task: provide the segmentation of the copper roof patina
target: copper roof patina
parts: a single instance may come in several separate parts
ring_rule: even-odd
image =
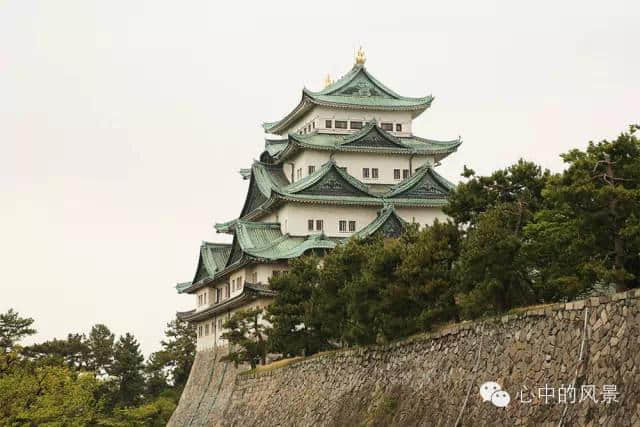
[[[381,83],[367,71],[363,64],[356,64],[345,76],[321,90],[316,92],[304,88],[300,102],[292,111],[279,121],[263,123],[263,127],[266,132],[276,134],[281,134],[303,115],[316,105],[327,106],[335,108],[364,109],[382,111],[412,111],[412,117],[416,117],[429,107],[434,99],[431,95],[417,98],[401,96]]]

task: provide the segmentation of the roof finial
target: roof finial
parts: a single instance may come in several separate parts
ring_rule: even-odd
[[[333,83],[333,80],[332,82],[330,74],[327,74],[324,82],[325,86],[326,87],[327,87]]]
[[[361,45],[360,47],[356,53],[355,60],[355,64],[358,65],[364,65],[364,64],[366,60],[365,54]]]

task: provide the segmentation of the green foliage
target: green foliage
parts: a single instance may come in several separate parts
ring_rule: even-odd
[[[176,317],[173,321],[169,322],[165,331],[166,340],[161,341],[161,351],[152,354],[153,364],[160,369],[168,369],[168,380],[177,388],[182,389],[187,381],[194,361],[196,350],[196,327]]]
[[[134,406],[141,402],[145,386],[144,378],[142,373],[144,358],[139,348],[139,344],[132,334],[127,333],[123,336],[121,336],[114,346],[114,361],[109,373],[118,379],[118,391],[115,397],[116,406]]]
[[[562,289],[561,293],[571,297],[598,284],[614,284],[617,291],[640,286],[640,229],[639,222],[640,202],[640,143],[635,135],[636,127],[631,127],[630,131],[623,133],[614,141],[590,142],[585,152],[575,149],[561,156],[569,166],[564,172],[553,177],[545,188],[544,195],[548,206],[536,215],[536,223],[528,226],[525,231],[530,242],[529,255],[534,261],[538,280],[545,289]]]
[[[26,347],[23,351],[24,354],[35,359],[46,359],[48,364],[57,364],[64,365],[70,368],[84,369],[88,369],[91,363],[90,358],[90,350],[86,342],[86,337],[82,334],[68,334],[67,339],[63,340],[55,339]]]
[[[237,365],[243,363],[250,363],[252,370],[256,368],[258,362],[265,363],[266,359],[267,346],[266,337],[266,328],[262,320],[263,316],[264,310],[260,308],[254,308],[236,312],[223,325],[226,331],[222,335],[222,339],[227,340],[230,345],[230,352],[220,360],[232,361]]]
[[[98,386],[98,382],[92,374],[77,372],[66,367],[34,364],[29,362],[20,361],[16,353],[0,355],[0,365],[5,367],[0,374],[0,425],[77,426],[89,425],[95,422],[101,409],[101,404],[95,397],[95,392]]]
[[[408,230],[402,243],[407,246],[407,251],[396,271],[397,282],[388,288],[386,311],[390,317],[385,328],[388,338],[395,338],[394,331],[400,331],[400,336],[406,336],[422,330],[428,330],[435,324],[459,319],[458,308],[455,302],[455,295],[458,283],[455,268],[460,253],[461,231],[451,222],[436,221],[419,232]]]
[[[65,340],[55,339],[23,348],[16,345],[20,338],[34,332],[32,319],[23,319],[11,310],[2,316],[5,351],[0,352],[0,426],[9,425],[80,426],[90,425],[103,426],[165,426],[178,402],[195,354],[195,337],[194,328],[176,319],[168,324],[167,340],[161,342],[162,350],[152,354],[145,365],[137,342],[131,334],[124,335],[114,344],[114,336],[106,325],[94,325],[87,339],[84,334],[70,333]]]
[[[114,352],[114,346],[115,336],[105,324],[95,324],[91,330],[87,342],[90,353],[90,367],[97,375],[105,375],[109,370],[113,362]]]
[[[460,308],[464,316],[473,318],[485,314],[493,314],[503,312],[517,306],[535,302],[535,297],[527,275],[527,260],[522,254],[522,239],[515,224],[519,219],[511,204],[502,204],[479,215],[474,228],[470,230],[462,244],[457,272],[461,294],[458,296]]]
[[[306,319],[309,308],[308,303],[318,282],[319,272],[319,258],[315,256],[310,256],[290,260],[288,272],[271,278],[270,287],[278,293],[273,302],[267,309],[267,318],[273,326],[268,330],[270,350],[287,356],[306,355],[330,348],[330,344],[314,329],[306,324]]]
[[[12,309],[8,309],[7,313],[0,314],[0,349],[3,353],[7,353],[9,351],[24,337],[35,334],[36,330],[31,327],[34,322],[33,318],[23,318],[19,316],[19,314]]]

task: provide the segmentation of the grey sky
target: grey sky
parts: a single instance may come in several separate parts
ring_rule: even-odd
[[[12,307],[36,319],[37,341],[88,330],[93,323],[104,322],[118,334],[131,331],[142,343],[145,354],[158,348],[165,324],[177,311],[193,307],[193,298],[176,295],[172,284],[192,278],[200,240],[225,240],[211,229],[214,222],[233,219],[242,207],[246,185],[237,172],[258,156],[264,139],[259,123],[279,119],[298,102],[302,86],[319,89],[327,72],[336,78],[351,69],[355,47],[364,45],[368,70],[396,91],[407,96],[435,95],[434,104],[415,123],[414,134],[447,140],[462,135],[465,144],[439,168],[445,176],[457,182],[463,163],[484,174],[524,156],[556,171],[563,167],[558,154],[572,147],[584,147],[588,140],[612,137],[640,118],[640,58],[638,54],[640,2],[625,2],[358,2],[276,2],[56,1],[0,0],[0,312]]]

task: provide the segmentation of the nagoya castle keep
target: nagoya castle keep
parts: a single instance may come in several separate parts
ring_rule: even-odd
[[[234,237],[231,244],[202,242],[195,274],[191,281],[176,285],[178,292],[195,295],[196,308],[190,311],[177,313],[180,318],[196,325],[198,351],[225,345],[221,338],[224,323],[235,311],[268,305],[276,293],[269,288],[269,278],[287,270],[288,260],[310,253],[324,253],[347,239],[381,233],[387,236],[397,236],[406,223],[430,224],[437,218],[444,218],[442,211],[452,184],[434,170],[441,161],[460,146],[462,140],[438,141],[413,135],[412,122],[432,105],[433,96],[407,97],[399,95],[374,77],[365,66],[364,53],[359,49],[353,69],[333,83],[328,76],[325,87],[319,91],[303,89],[300,103],[279,120],[262,124],[266,134],[264,150],[249,168],[239,170],[241,178],[248,181],[247,197],[236,219],[214,225],[217,232],[230,234]]]

